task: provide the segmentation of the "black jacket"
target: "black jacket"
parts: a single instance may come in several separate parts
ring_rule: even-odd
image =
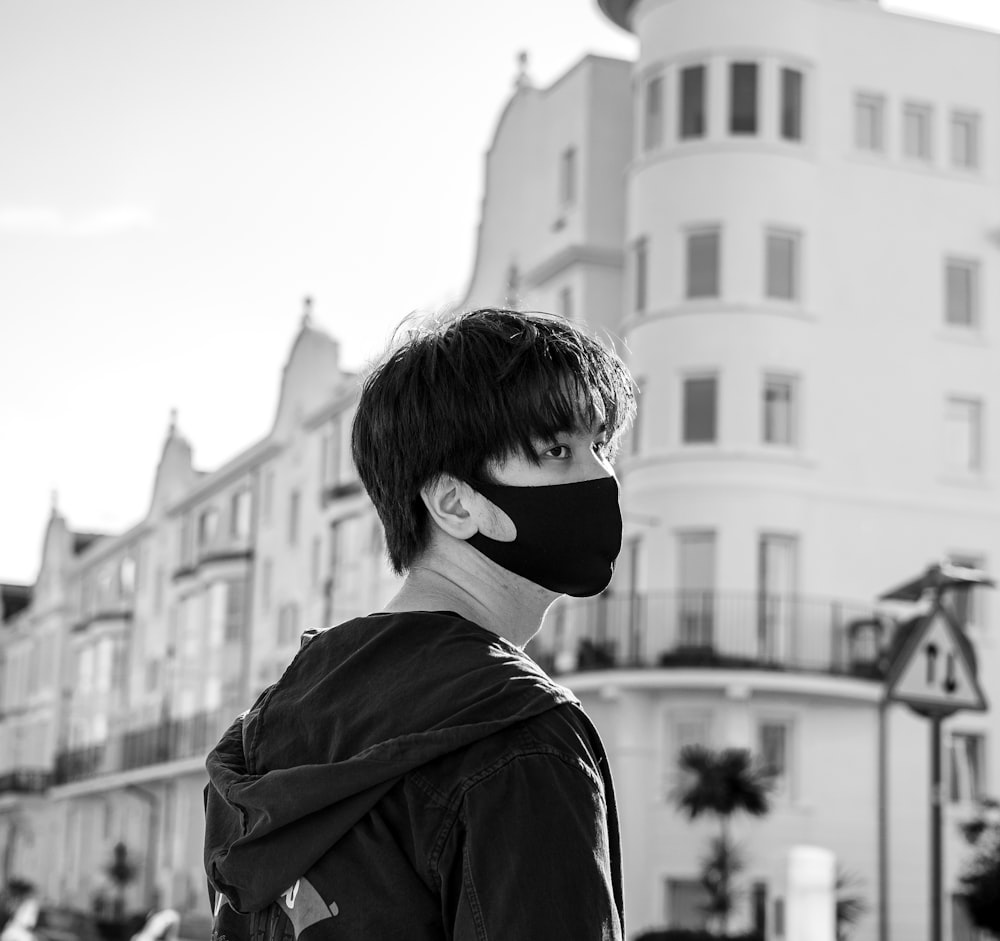
[[[221,893],[216,904],[216,936],[229,940],[294,937],[304,941],[407,939],[598,941],[624,938],[618,821],[607,759],[597,733],[570,691],[554,683],[527,655],[495,635],[449,612],[371,615],[316,634],[304,645],[279,682],[227,731],[207,760],[205,864],[211,887]]]

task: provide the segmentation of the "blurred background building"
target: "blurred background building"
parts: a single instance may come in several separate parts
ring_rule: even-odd
[[[894,621],[873,599],[935,558],[988,569],[1000,558],[997,446],[990,417],[1000,398],[1000,366],[991,321],[1000,246],[1000,36],[888,13],[872,0],[599,0],[605,15],[641,40],[637,63],[587,56],[550,87],[534,88],[525,63],[488,151],[477,255],[463,307],[503,304],[560,312],[612,337],[641,386],[639,419],[619,459],[627,537],[613,587],[596,600],[558,602],[529,651],[581,697],[606,739],[620,795],[629,928],[701,922],[698,860],[711,829],[682,819],[671,800],[678,749],[691,742],[749,748],[777,780],[776,806],[766,820],[735,824],[749,861],[737,923],[780,938],[787,848],[802,843],[830,847],[871,907],[853,935],[861,941],[927,936],[929,749],[925,723],[883,699],[883,677]],[[194,469],[190,444],[171,420],[146,519],[124,534],[74,534],[54,504],[36,584],[4,587],[0,661],[0,816],[5,872],[34,878],[50,897],[88,907],[114,843],[125,842],[140,864],[130,903],[205,909],[201,846],[203,755],[225,726],[282,672],[305,629],[375,610],[393,593],[378,522],[357,482],[347,443],[358,378],[340,371],[336,342],[310,323],[308,306],[285,368],[273,431],[211,474]],[[947,939],[972,937],[955,883],[964,850],[956,828],[1000,779],[992,714],[962,713],[945,723]],[[961,596],[955,610],[978,651],[981,685],[998,689],[1000,657],[988,598]]]

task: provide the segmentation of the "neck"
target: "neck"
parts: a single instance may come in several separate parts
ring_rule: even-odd
[[[410,570],[399,591],[383,609],[388,612],[443,610],[452,611],[507,640],[518,647],[522,647],[538,632],[547,609],[558,596],[551,592],[499,567],[467,545],[463,545],[456,558],[454,553],[429,550]]]

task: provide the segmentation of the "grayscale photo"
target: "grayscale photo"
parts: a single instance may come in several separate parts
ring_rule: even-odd
[[[1000,2],[992,0],[376,0],[362,5],[317,0],[0,0],[0,667],[0,941],[990,941],[1000,934],[1000,275]]]

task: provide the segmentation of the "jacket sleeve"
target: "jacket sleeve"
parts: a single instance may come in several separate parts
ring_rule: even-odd
[[[451,887],[444,917],[452,921],[454,941],[497,941],[501,939],[545,939],[549,941],[620,941],[624,936],[623,916],[619,909],[620,887],[614,885],[618,867],[617,821],[610,828],[604,782],[583,763],[556,753],[539,752],[512,756],[468,788],[451,841],[448,881]]]

